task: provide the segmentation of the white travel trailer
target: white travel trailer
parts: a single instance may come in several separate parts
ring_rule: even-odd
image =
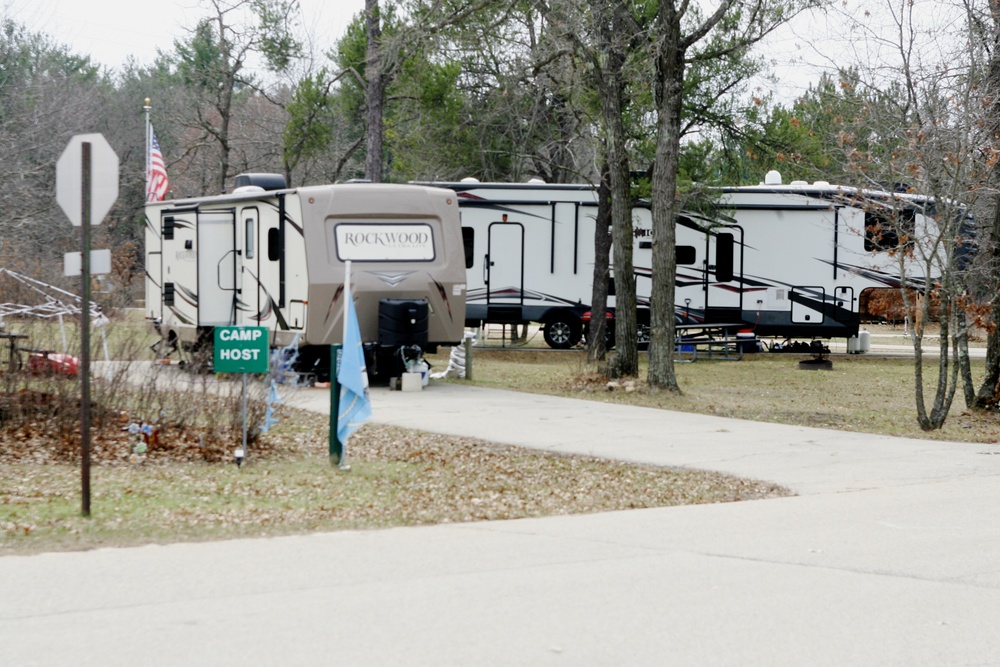
[[[196,349],[212,341],[214,326],[235,325],[268,327],[272,346],[300,345],[297,370],[314,374],[323,381],[329,377],[329,345],[342,341],[345,261],[352,260],[351,283],[363,342],[369,355],[369,370],[396,375],[400,349],[416,355],[442,344],[453,345],[463,340],[465,316],[465,269],[456,193],[445,189],[410,185],[349,184],[286,188],[281,175],[250,174],[237,177],[237,188],[231,194],[153,203],[146,205],[146,318],[153,322],[166,344]]]
[[[516,184],[482,183],[471,179],[458,183],[430,184],[451,189],[458,193],[466,253],[468,290],[466,318],[468,326],[479,326],[484,323],[522,324],[530,322],[542,323],[544,340],[552,347],[562,349],[577,345],[583,334],[582,316],[590,309],[594,260],[594,227],[597,210],[597,192],[592,185],[552,185],[541,183]],[[650,256],[649,232],[651,223],[648,209],[637,207],[635,253],[638,279],[641,305],[648,306],[650,262],[640,258]],[[609,306],[615,303],[611,284]]]
[[[899,244],[886,221],[895,216],[919,233],[932,218],[924,214],[934,203],[926,198],[883,192],[865,192],[821,182],[782,184],[778,173],[772,171],[764,185],[721,189],[712,215],[682,213],[677,220],[676,318],[679,323],[698,324],[726,323],[765,336],[792,338],[854,337],[859,330],[861,293],[870,288],[899,287],[900,279],[894,251]],[[467,181],[438,185],[458,192],[468,268],[468,324],[541,322],[546,342],[556,348],[572,347],[583,334],[582,315],[590,310],[594,254],[594,223],[597,207],[597,189],[590,185],[502,184]],[[634,264],[641,341],[648,328],[652,257],[651,215],[646,205],[633,208]],[[608,307],[614,307],[612,279]]]

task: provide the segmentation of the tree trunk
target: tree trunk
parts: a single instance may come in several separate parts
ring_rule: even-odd
[[[223,95],[219,111],[220,115],[220,121],[218,133],[218,140],[220,149],[219,180],[217,186],[217,193],[222,194],[226,192],[226,185],[230,167],[230,155],[231,151],[229,135],[232,107],[232,88],[233,84],[231,81]]]
[[[231,149],[229,137],[234,93],[237,73],[240,68],[240,63],[234,61],[231,44],[227,39],[227,27],[224,17],[224,11],[216,4],[218,30],[223,67],[222,76],[222,85],[218,98],[217,110],[220,120],[216,136],[219,146],[219,171],[216,192],[220,194],[226,193],[226,185],[230,167],[230,157]]]
[[[959,304],[956,314],[958,332],[955,337],[955,361],[961,375],[966,407],[971,409],[975,407],[976,394],[973,380],[969,355],[969,324],[965,309]]]
[[[1000,298],[994,295],[991,312],[991,321],[993,325],[988,334],[985,378],[977,391],[975,407],[983,409],[997,406],[1000,402]],[[988,13],[992,33],[992,47],[989,51],[991,55],[986,72],[987,81],[983,94],[984,102],[991,104],[987,108],[992,124],[986,128],[986,138],[995,142],[1000,124],[996,99],[1000,86],[1000,15],[994,9]],[[995,290],[1000,289],[1000,194],[994,197],[994,208],[991,230],[988,269],[988,284]],[[1000,169],[994,167],[991,173],[992,186],[996,188],[1000,179]]]
[[[615,329],[616,351],[606,370],[608,377],[633,377],[638,375],[638,349],[636,315],[636,286],[634,278],[633,249],[632,201],[624,119],[625,97],[624,69],[626,62],[626,50],[624,40],[628,39],[626,8],[623,3],[599,4],[594,8],[599,14],[598,25],[605,65],[603,72],[598,75],[597,84],[601,97],[601,108],[605,139],[605,156],[607,160],[610,190],[612,227],[613,267],[615,286]]]
[[[384,66],[381,49],[381,26],[378,0],[365,0],[365,10],[367,41],[367,51],[366,74],[367,78],[366,103],[367,147],[365,166],[365,178],[374,183],[381,182],[383,177],[383,113],[385,89],[385,81],[383,75]]]
[[[676,240],[677,186],[684,73],[684,52],[681,46],[680,18],[671,2],[663,2],[657,21],[660,43],[657,61],[656,102],[658,117],[654,171],[652,182],[652,243],[651,337],[650,341],[648,381],[651,387],[680,392],[674,368],[676,258],[675,252]]]
[[[950,294],[941,299],[940,330],[938,370],[938,380],[931,411],[929,425],[934,429],[940,429],[944,424],[953,402],[958,383],[958,363],[951,363],[951,355],[950,344],[953,338],[955,303]]]
[[[607,309],[608,286],[611,243],[611,203],[608,165],[606,161],[602,169],[602,176],[598,192],[598,210],[595,222],[595,233],[594,237],[595,257],[591,305],[591,319],[588,331],[588,363],[593,364],[606,360],[607,320],[604,314]]]
[[[914,389],[918,423],[923,431],[937,430],[943,426],[950,411],[958,385],[960,363],[951,363],[952,354],[951,345],[955,346],[955,356],[958,356],[958,340],[952,333],[959,326],[957,312],[961,307],[952,295],[956,293],[955,275],[949,273],[955,269],[953,264],[944,268],[941,288],[937,290],[939,309],[937,320],[939,328],[937,381],[929,413],[926,407],[926,398],[924,390],[924,366],[923,343],[926,324],[931,320],[930,306],[933,301],[934,290],[928,285],[918,295],[916,319],[911,331],[911,338],[914,349]],[[902,292],[907,312],[913,312],[912,302],[904,288]],[[954,262],[954,254],[950,253],[950,262]]]
[[[988,334],[987,342],[986,375],[978,390],[975,401],[975,407],[982,409],[993,407],[1000,403],[1000,300],[994,298],[991,314],[992,328]],[[989,284],[1000,287],[1000,195],[994,203],[994,213],[991,234],[991,245],[989,263]]]

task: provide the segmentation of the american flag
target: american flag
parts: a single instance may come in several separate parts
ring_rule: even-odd
[[[154,131],[150,129],[147,183],[147,201],[163,201],[169,188],[168,177],[159,144]]]

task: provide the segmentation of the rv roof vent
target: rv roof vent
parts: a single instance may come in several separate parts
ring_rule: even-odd
[[[542,185],[546,184],[544,180],[540,178],[535,177],[535,178],[528,179],[527,184],[532,185]]]
[[[466,178],[462,178],[460,182],[465,183],[478,183],[481,181],[477,178],[473,177],[464,177]]]
[[[268,191],[278,190],[287,188],[287,183],[283,175],[272,173],[244,173],[236,176],[235,181],[235,188],[239,188],[247,186],[256,186]]]
[[[344,183],[351,184],[370,184],[372,180],[368,179],[360,179],[354,178],[356,179],[349,179]]]
[[[790,184],[791,186],[802,187],[809,185],[806,181],[802,180],[793,180]]]
[[[814,184],[815,187],[823,188],[827,188],[831,187],[830,182],[826,181],[816,181]]]
[[[247,185],[234,188],[233,192],[234,194],[247,193],[261,193],[265,192],[264,188],[256,185]]]
[[[782,178],[780,172],[775,170],[771,170],[766,174],[764,182],[765,185],[782,185]]]

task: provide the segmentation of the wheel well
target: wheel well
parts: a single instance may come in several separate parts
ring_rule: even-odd
[[[547,324],[552,321],[561,320],[571,320],[582,325],[582,317],[583,309],[563,307],[559,307],[550,309],[544,313],[540,321],[543,324]]]

